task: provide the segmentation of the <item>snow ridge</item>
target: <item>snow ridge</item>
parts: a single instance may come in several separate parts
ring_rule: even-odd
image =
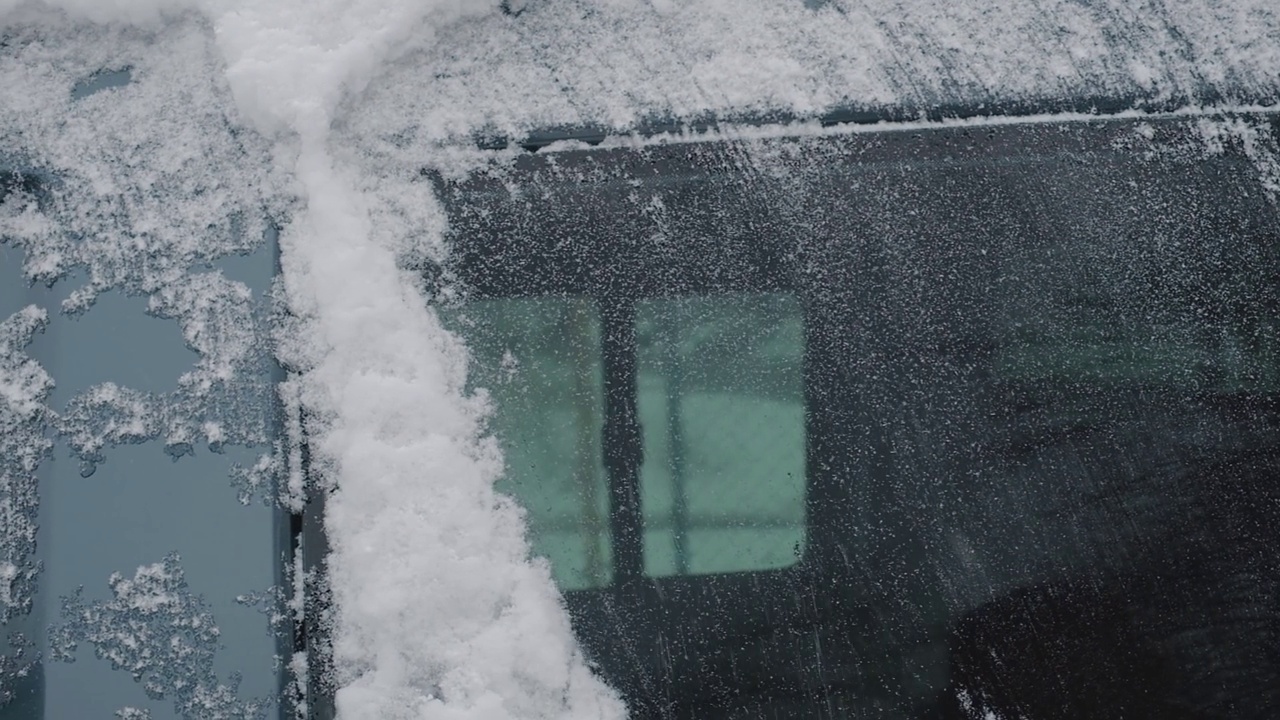
[[[338,717],[351,720],[413,718],[611,718],[625,714],[616,696],[591,675],[576,647],[546,564],[529,562],[520,510],[491,490],[502,464],[494,447],[479,442],[484,406],[463,395],[466,353],[428,308],[414,278],[397,265],[398,249],[408,241],[376,227],[366,181],[346,163],[328,133],[340,100],[359,91],[408,38],[432,37],[433,29],[465,15],[492,11],[490,3],[407,3],[388,0],[321,3],[279,2],[266,9],[243,7],[218,15],[214,22],[236,101],[261,132],[281,138],[306,205],[284,228],[280,238],[285,295],[307,338],[290,364],[302,369],[298,387],[321,485],[328,489],[325,524],[330,544],[327,572],[335,611],[332,635]],[[439,235],[444,223],[437,206],[427,203]]]

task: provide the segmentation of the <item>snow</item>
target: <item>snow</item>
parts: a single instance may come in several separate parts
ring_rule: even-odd
[[[287,304],[302,321],[308,343],[292,361],[301,369],[300,400],[314,422],[307,431],[331,489],[325,519],[330,548],[327,568],[336,615],[333,634],[338,713],[345,718],[452,717],[605,717],[622,714],[616,700],[591,676],[576,648],[546,566],[529,562],[519,510],[491,490],[502,464],[494,451],[478,443],[482,408],[462,395],[466,357],[457,341],[447,335],[397,262],[396,250],[375,232],[361,178],[334,156],[328,131],[343,95],[361,90],[374,70],[413,33],[492,7],[459,3],[421,4],[370,1],[247,6],[215,16],[214,25],[236,102],[263,135],[287,137],[290,167],[306,204],[280,234]]]
[[[0,536],[0,624],[7,624],[10,619],[30,611],[39,570],[34,561],[38,499],[35,484],[35,470],[48,452],[51,445],[43,429],[50,418],[44,403],[53,385],[52,377],[23,351],[33,335],[44,329],[48,314],[36,306],[27,306],[9,318],[0,321],[0,527],[5,531]],[[0,669],[6,664],[0,659]]]
[[[234,379],[245,344],[247,290],[217,273],[186,271],[201,258],[241,249],[218,245],[218,226],[229,228],[255,201],[280,211],[284,298],[302,339],[282,343],[282,360],[302,371],[295,381],[320,482],[331,489],[325,521],[331,547],[327,567],[335,609],[333,635],[338,710],[343,718],[450,717],[621,717],[620,702],[591,675],[577,649],[546,564],[529,560],[520,510],[491,490],[502,463],[495,447],[480,438],[483,406],[464,396],[465,351],[445,333],[396,259],[404,240],[375,229],[365,182],[330,145],[329,129],[341,98],[362,88],[376,69],[409,38],[430,38],[432,25],[494,8],[460,3],[207,3],[201,16],[136,30],[113,23],[99,34],[142,35],[159,46],[154,57],[119,58],[140,44],[98,59],[99,67],[129,67],[138,81],[74,101],[47,89],[96,72],[82,56],[80,73],[55,66],[65,58],[23,58],[10,72],[46,71],[22,84],[45,89],[49,125],[85,119],[82,133],[43,145],[28,140],[33,122],[7,118],[8,141],[89,199],[65,197],[60,227],[20,233],[32,223],[28,206],[6,228],[54,280],[67,270],[51,259],[55,251],[88,266],[90,282],[65,310],[75,311],[114,286],[149,295],[151,312],[180,319],[187,343],[202,359],[183,384],[197,398]],[[107,383],[74,400],[60,420],[73,446],[92,462],[104,445],[157,436],[177,446],[205,433],[208,421],[171,423],[175,402]],[[151,97],[163,46],[179,41],[188,53],[208,53],[210,33],[220,53],[219,67],[188,68],[189,78],[232,100],[207,119],[171,98]],[[275,168],[223,166],[221,141],[229,118],[275,144],[258,150]],[[158,22],[160,5],[147,5],[118,18]],[[66,11],[102,21],[102,7],[67,2]],[[56,28],[58,20],[24,7],[34,20],[17,28]],[[444,227],[437,205],[417,220]],[[73,23],[77,43],[100,32]],[[23,48],[40,55],[43,42],[32,39]],[[291,182],[278,182],[272,171],[284,170]],[[233,434],[225,422],[216,439]]]
[[[396,263],[394,250],[379,243],[371,228],[368,204],[351,173],[337,166],[320,139],[308,140],[304,134],[296,167],[309,207],[281,236],[283,268],[292,308],[307,319],[313,346],[328,351],[305,359],[301,401],[317,420],[310,429],[311,449],[325,460],[334,489],[325,506],[330,549],[328,572],[337,615],[333,630],[338,712],[344,718],[456,717],[606,717],[619,714],[617,703],[590,675],[577,651],[545,565],[529,563],[518,510],[491,490],[501,465],[497,455],[479,443],[481,407],[462,396],[465,368],[462,347],[445,332]]]
[[[1208,119],[1201,120],[1197,126],[1207,151],[1213,154],[1223,154],[1225,141],[1229,138],[1238,141],[1257,172],[1263,191],[1273,203],[1280,202],[1280,144],[1265,125],[1261,127],[1240,118],[1229,118],[1215,121]]]
[[[80,312],[108,289],[148,296],[151,313],[176,319],[198,360],[176,396],[156,397],[107,383],[74,400],[58,419],[43,410],[46,381],[7,337],[24,318],[6,320],[2,360],[23,369],[21,381],[3,383],[3,409],[56,425],[90,464],[105,444],[159,435],[172,445],[265,441],[266,421],[226,416],[217,403],[250,377],[266,342],[247,286],[207,267],[212,260],[255,251],[270,224],[280,227],[283,316],[274,331],[275,356],[295,374],[280,389],[289,418],[306,418],[280,450],[241,472],[242,501],[259,491],[267,475],[291,468],[280,493],[285,506],[298,511],[306,491],[325,492],[338,712],[342,718],[615,718],[626,713],[614,693],[594,678],[576,646],[546,563],[529,557],[521,510],[491,489],[502,469],[501,450],[483,436],[484,399],[465,395],[467,348],[441,326],[408,266],[443,255],[444,212],[418,171],[466,172],[476,155],[455,151],[478,135],[525,136],[537,128],[595,126],[623,132],[651,118],[684,121],[782,111],[810,120],[840,107],[923,107],[1104,95],[1153,103],[1221,99],[1263,103],[1280,101],[1280,7],[1268,0],[1186,2],[1138,13],[1128,1],[1018,3],[832,0],[810,6],[796,0],[528,0],[514,18],[486,0],[0,0],[0,150],[57,181],[48,200],[19,196],[0,211],[0,236],[27,252],[26,273],[32,281],[61,282],[78,270],[85,282],[62,310]],[[175,559],[112,581],[124,614],[135,583],[182,584]],[[73,89],[100,71],[127,69],[131,82],[80,97]],[[307,488],[297,471],[305,429],[318,486]],[[20,451],[34,460],[45,450],[39,432]]]
[[[131,579],[116,572],[108,580],[113,597],[110,602],[86,604],[80,595],[63,599],[63,624],[50,628],[51,656],[72,660],[80,642],[93,643],[97,656],[111,660],[114,667],[126,671],[141,683],[150,697],[170,699],[180,717],[223,718],[230,720],[257,720],[264,717],[270,700],[263,698],[244,701],[237,699],[238,676],[223,684],[213,671],[213,659],[219,645],[219,631],[204,601],[190,592],[177,556],[170,554],[163,562],[139,567]]]
[[[1135,5],[1125,0],[1020,3],[833,0],[812,11],[797,0],[709,0],[657,3],[592,0],[536,0],[517,18],[491,16],[460,26],[443,38],[392,64],[345,112],[351,140],[395,155],[468,139],[476,133],[521,138],[538,128],[595,127],[621,131],[649,120],[695,121],[715,115],[737,117],[783,111],[813,118],[838,108],[972,106],[1071,97],[1144,97],[1150,104],[1216,97],[1275,103],[1280,99],[1280,5],[1264,0]]]
[[[45,5],[66,11],[74,17],[81,17],[98,23],[115,22],[139,24],[153,24],[164,15],[185,8],[195,7],[196,3],[177,0],[52,0]],[[0,16],[21,6],[34,4],[23,0],[0,0]]]

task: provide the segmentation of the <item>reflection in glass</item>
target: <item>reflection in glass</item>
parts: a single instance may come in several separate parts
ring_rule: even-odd
[[[640,516],[624,501],[619,526],[643,525],[644,559],[607,593],[573,593],[565,598],[585,650],[639,719],[722,720],[753,718],[1272,718],[1280,701],[1280,578],[1275,529],[1280,521],[1280,221],[1251,158],[1237,146],[1205,153],[1203,123],[1175,118],[1054,123],[573,150],[532,157],[516,174],[456,185],[454,236],[462,279],[487,298],[534,291],[602,297],[612,451],[605,447],[616,488],[639,484]],[[793,541],[764,537],[769,526],[803,542],[803,563],[794,563]],[[803,297],[803,336],[796,306],[777,292]],[[639,546],[628,538],[614,547],[621,559]],[[637,204],[668,209],[656,217],[635,211]],[[804,484],[779,481],[804,469]]]
[[[488,428],[501,444],[506,462],[506,473],[496,486],[499,491],[513,495],[526,510],[534,553],[549,559],[557,585],[566,590],[605,586],[613,579],[608,532],[608,496],[602,459],[603,390],[600,323],[593,303],[587,300],[550,298],[477,301],[446,315],[446,322],[466,336],[472,356],[470,386],[488,392],[495,409]]]
[[[794,564],[804,542],[804,497],[803,325],[799,302],[786,295],[736,295],[640,301],[636,307],[638,404],[644,452],[641,481],[645,534],[645,573],[650,576],[697,574],[778,568]]]

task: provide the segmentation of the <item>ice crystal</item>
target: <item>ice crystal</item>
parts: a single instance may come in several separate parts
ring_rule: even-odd
[[[204,599],[190,592],[177,554],[169,554],[162,562],[139,567],[130,579],[117,572],[109,578],[113,599],[105,601],[85,601],[82,588],[75,596],[63,598],[62,617],[65,623],[50,629],[50,656],[61,661],[74,662],[80,642],[92,645],[96,656],[131,674],[152,699],[171,699],[178,715],[193,720],[245,720],[264,717],[271,701],[264,699],[241,700],[237,696],[238,676],[234,675],[225,683],[217,678],[213,665],[221,633]]]

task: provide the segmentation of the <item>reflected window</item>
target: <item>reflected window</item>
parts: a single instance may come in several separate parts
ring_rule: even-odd
[[[1089,260],[1105,241],[1079,242],[1077,247],[1046,246],[1025,248],[1008,259],[997,292],[1009,299],[998,317],[1000,348],[992,362],[997,376],[1010,381],[1183,388],[1215,393],[1273,391],[1280,383],[1275,360],[1280,350],[1277,319],[1266,311],[1265,283],[1256,274],[1270,262],[1268,247],[1221,243],[1222,248],[1159,254],[1139,240],[1130,240],[1121,270]]]
[[[635,342],[621,352],[630,358],[606,364],[604,316],[595,301],[578,298],[493,299],[476,301],[446,314],[446,322],[466,337],[472,353],[471,387],[487,392],[494,406],[489,429],[502,445],[507,469],[496,488],[514,497],[526,510],[534,553],[549,558],[556,581],[564,591],[603,587],[617,580],[614,551],[617,536],[630,537],[642,546],[643,574],[650,577],[773,569],[795,564],[805,540],[803,325],[799,302],[779,293],[735,295],[644,300],[625,313],[610,313],[607,320]],[[615,414],[638,418],[638,433],[615,432],[607,443],[605,428],[619,422],[606,416],[606,388],[634,388],[629,397],[612,403]],[[639,517],[619,489],[638,476]],[[625,439],[639,434],[640,453],[627,452]],[[616,377],[620,369],[634,372],[634,384]],[[615,458],[613,484],[604,459]],[[637,524],[642,528],[637,536],[626,532]]]
[[[796,562],[804,542],[804,474],[803,327],[799,303],[791,296],[776,294],[738,294],[726,296],[661,299],[639,302],[636,309],[638,409],[644,458],[641,480],[646,575],[654,576],[758,570],[786,567]]]
[[[1267,717],[1280,700],[1275,530],[1280,511],[1280,342],[1276,205],[1259,191],[1255,160],[1235,150],[1205,155],[1197,123],[1173,118],[1157,123],[1116,120],[570,150],[523,158],[512,174],[444,184],[458,276],[481,298],[516,294],[591,297],[599,320],[600,438],[613,576],[609,592],[568,593],[565,600],[584,651],[637,717],[655,720],[865,717]],[[496,424],[520,423],[520,403],[501,404]]]
[[[594,304],[587,299],[503,299],[474,302],[446,319],[468,339],[472,357],[470,383],[488,393],[495,408],[488,428],[502,445],[507,468],[496,489],[516,498],[526,510],[534,554],[549,558],[556,582],[565,590],[605,586],[612,581],[611,548],[608,532],[608,498],[602,456],[603,392],[600,318]]]

